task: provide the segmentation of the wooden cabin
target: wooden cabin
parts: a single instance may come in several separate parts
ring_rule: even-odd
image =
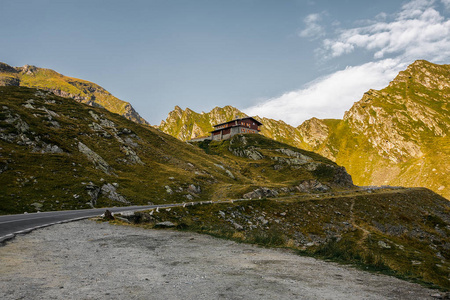
[[[240,118],[236,117],[236,119],[220,124],[214,125],[214,129],[211,133],[210,140],[221,140],[228,139],[237,134],[255,133],[258,134],[260,130],[260,128],[263,124],[252,117],[246,117]]]

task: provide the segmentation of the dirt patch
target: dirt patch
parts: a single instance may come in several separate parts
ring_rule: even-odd
[[[296,255],[284,250],[269,249],[218,239],[203,235],[165,230],[146,230],[139,228],[112,225],[85,220],[51,227],[35,231],[28,235],[18,237],[0,249],[0,299],[7,299],[434,299],[430,296],[438,292],[390,277],[368,273],[348,267]]]

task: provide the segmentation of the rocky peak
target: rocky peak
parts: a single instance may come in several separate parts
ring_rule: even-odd
[[[329,134],[328,126],[321,120],[314,117],[304,122],[299,126],[297,128],[303,138],[303,140],[314,148],[316,148],[326,140]]]
[[[168,128],[168,126],[174,126],[177,122],[177,121],[181,119],[184,111],[178,106],[175,106],[173,110],[169,112],[168,117],[167,116],[166,120],[162,120],[159,127],[162,131],[164,128]]]
[[[179,113],[181,115],[183,113],[183,109],[177,105],[175,106],[173,111]]]
[[[450,89],[450,70],[449,65],[437,65],[421,60],[415,62],[393,80],[388,87],[379,91],[371,90],[365,93],[360,101],[356,102],[350,110],[344,114],[344,119],[355,132],[366,135],[374,148],[378,150],[380,155],[387,155],[392,162],[404,161],[408,157],[420,158],[423,154],[420,144],[424,137],[437,136],[446,136],[450,128],[447,108]]]
[[[390,86],[394,86],[401,83],[412,83],[419,84],[429,89],[435,89],[442,90],[450,88],[450,84],[448,79],[450,75],[449,65],[440,65],[434,64],[424,60],[417,60],[412,64],[408,66],[406,70],[400,72],[394,80],[390,84]]]
[[[17,73],[18,71],[14,68],[10,66],[7,64],[0,62],[0,73],[4,72],[13,73]]]
[[[38,68],[36,66],[32,65],[24,65],[23,67],[19,67],[18,69],[21,73],[29,75],[34,75],[38,70]]]

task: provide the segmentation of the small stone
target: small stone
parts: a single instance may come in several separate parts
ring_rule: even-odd
[[[389,249],[392,247],[383,241],[379,241],[378,244],[381,248],[388,249]]]
[[[155,228],[168,228],[175,227],[175,224],[169,221],[163,221],[165,222],[160,222],[156,224],[155,223]]]
[[[169,187],[171,186],[166,185],[165,188],[167,193],[169,194],[173,194],[173,190]]]
[[[235,222],[233,222],[233,226],[234,226],[236,230],[241,231],[244,229],[243,226],[242,226],[239,224]]]

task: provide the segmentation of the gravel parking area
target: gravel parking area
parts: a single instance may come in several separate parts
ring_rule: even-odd
[[[166,230],[146,230],[129,226],[117,226],[86,220],[57,225],[20,236],[0,248],[0,299],[347,299],[434,299],[430,296],[438,292],[417,285],[386,276],[368,273],[349,267],[296,255],[286,250],[270,249],[219,239],[204,235]]]

